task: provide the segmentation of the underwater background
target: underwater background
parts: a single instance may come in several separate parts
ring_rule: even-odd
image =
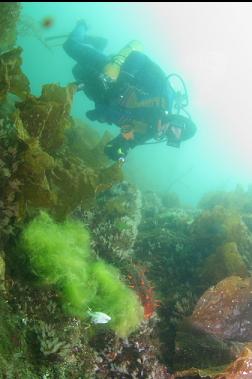
[[[252,260],[251,109],[250,99],[252,55],[250,51],[252,3],[112,3],[1,2],[0,7],[0,335],[0,379],[189,379],[252,379]],[[108,38],[107,54],[115,54],[130,41],[137,39],[143,43],[145,53],[168,74],[174,72],[182,76],[188,89],[190,114],[197,127],[196,135],[176,149],[163,143],[136,147],[130,151],[123,166],[108,159],[103,148],[119,131],[118,127],[89,121],[85,114],[94,104],[81,92],[76,92],[72,70],[74,62],[62,49],[64,37],[54,39],[50,37],[69,35],[79,19],[85,19],[91,34]]]
[[[187,203],[195,205],[204,192],[211,190],[231,190],[239,183],[245,187],[251,182],[250,172],[251,150],[251,130],[250,126],[251,112],[250,88],[252,79],[249,75],[252,59],[249,47],[251,41],[250,18],[252,10],[250,4],[214,4],[136,3],[74,3],[32,3],[23,3],[23,16],[32,17],[41,38],[70,33],[78,19],[84,18],[90,28],[90,33],[108,38],[108,45],[105,52],[111,54],[117,52],[131,40],[136,39],[142,42],[145,53],[161,66],[167,74],[174,72],[182,76],[188,88],[191,115],[198,128],[197,135],[178,149],[168,147],[163,144],[138,147],[131,152],[125,169],[136,183],[145,189],[176,191]],[[47,50],[32,33],[17,40],[24,49],[23,58],[23,71],[29,75],[34,94],[39,94],[43,83],[57,82],[64,85],[74,80],[71,71],[75,61],[68,57],[60,46]],[[77,93],[72,111],[75,116],[85,119],[85,112],[92,107],[83,94]],[[40,26],[46,17],[53,17],[53,25],[47,29]],[[107,126],[96,124],[97,129],[102,132]],[[115,127],[114,134],[118,132]]]

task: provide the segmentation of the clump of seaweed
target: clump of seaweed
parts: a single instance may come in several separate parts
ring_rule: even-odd
[[[19,47],[4,53],[0,55],[0,80],[1,84],[0,91],[0,101],[5,100],[8,93],[12,93],[21,98],[24,99],[30,92],[29,82],[27,78],[23,73],[21,69],[22,59],[21,57],[22,49]]]
[[[177,194],[174,192],[165,192],[161,194],[162,203],[163,205],[166,209],[175,208],[177,209],[181,207],[181,203],[179,198]]]
[[[34,327],[36,334],[39,341],[39,347],[40,351],[45,358],[49,358],[53,360],[60,359],[64,359],[71,351],[71,344],[60,338],[59,334],[57,329],[51,325],[41,320],[40,319]]]
[[[87,210],[79,207],[74,213],[74,216],[87,224],[92,236],[92,246],[98,256],[108,259],[115,264],[118,259],[123,259],[134,254],[133,248],[138,232],[138,228],[141,218],[141,206],[142,204],[140,191],[130,183],[124,181],[107,190],[97,194],[95,204]]]
[[[22,184],[22,190],[18,199],[25,209],[30,207],[37,208],[41,207],[49,209],[59,218],[63,218],[82,202],[92,200],[98,191],[103,191],[117,181],[122,180],[122,172],[119,166],[115,165],[98,169],[88,166],[85,161],[72,152],[66,137],[66,129],[73,128],[74,122],[69,114],[74,90],[72,86],[64,88],[54,85],[48,85],[43,88],[41,97],[28,96],[25,100],[17,104],[18,110],[12,114],[13,125],[19,150],[17,159],[19,163],[18,178]]]
[[[21,190],[21,183],[18,177],[19,160],[18,157],[18,148],[16,139],[10,124],[8,120],[2,118],[0,121],[0,189],[0,241],[3,243],[7,236],[14,233],[14,224],[20,215],[20,208],[17,196]]]
[[[25,328],[23,327],[21,319],[17,313],[13,311],[10,305],[4,296],[1,296],[0,305],[0,373],[1,377],[12,378],[24,377],[30,379],[37,378],[36,370],[30,361],[27,361],[27,358],[29,349],[28,342],[25,338]]]
[[[239,248],[242,244],[245,239],[246,239],[247,229],[243,223],[241,218],[238,212],[233,210],[227,209],[221,206],[217,206],[212,209],[206,210],[197,216],[191,226],[191,232],[195,241],[197,241],[197,248],[201,250],[202,254],[207,254],[215,249],[221,244],[228,242],[236,242]]]
[[[79,158],[83,161],[90,167],[100,170],[102,168],[106,168],[110,162],[108,158],[104,152],[104,147],[108,141],[110,141],[112,137],[107,131],[103,134],[102,139],[98,132],[79,119],[74,119],[74,126],[66,131],[67,142],[72,152]]]
[[[71,84],[65,88],[54,84],[43,85],[41,96],[40,97],[30,96],[23,101],[17,104],[17,108],[19,109],[19,116],[24,128],[30,137],[38,139],[42,149],[51,154],[55,153],[63,144],[65,139],[65,130],[71,127],[73,122],[70,116],[71,105],[75,91],[75,87]]]
[[[0,23],[1,27],[0,44],[0,52],[3,51],[8,50],[14,47],[16,40],[17,33],[16,29],[16,25],[18,21],[20,15],[21,9],[21,3],[19,2],[1,2]]]
[[[203,196],[199,203],[199,207],[203,209],[212,209],[217,206],[221,206],[227,209],[235,210],[242,213],[252,212],[252,188],[251,184],[246,191],[242,186],[238,185],[233,191],[215,191],[207,193]]]
[[[37,373],[30,377],[34,379],[41,378],[48,373],[48,378],[67,378],[70,376],[77,377],[84,372],[87,376],[94,371],[95,361],[95,353],[89,345],[89,339],[90,325],[87,323],[76,318],[66,316],[62,311],[57,293],[49,287],[36,287],[30,282],[25,284],[20,279],[16,278],[15,282],[11,281],[8,282],[8,302],[11,313],[6,314],[8,320],[14,320],[11,330],[10,341],[4,341],[5,346],[0,343],[0,347],[8,347],[7,343],[13,343],[12,349],[15,353],[17,348],[23,349],[16,363],[21,372],[24,367],[34,369]],[[8,358],[9,365],[8,372],[12,372],[12,365],[16,362],[12,353]],[[0,350],[0,360],[2,357]],[[0,325],[5,326],[4,322]]]
[[[229,242],[222,245],[218,247],[216,251],[209,255],[205,261],[202,269],[200,275],[201,279],[204,283],[204,284],[209,286],[215,284],[229,276],[236,275],[241,277],[245,277],[249,275],[248,270],[237,248],[237,244],[233,242]]]
[[[63,218],[82,203],[86,205],[95,198],[96,194],[110,187],[113,183],[122,181],[122,171],[118,164],[110,165],[102,149],[107,140],[105,135],[102,139],[93,135],[88,126],[82,127],[81,137],[78,149],[74,148],[73,139],[80,131],[70,115],[73,96],[75,92],[75,86],[71,85],[64,88],[54,84],[43,85],[41,96],[37,97],[30,94],[29,82],[21,69],[21,47],[4,53],[0,57],[0,78],[2,85],[0,91],[1,108],[0,112],[1,132],[1,171],[3,192],[12,194],[11,186],[15,186],[15,201],[17,200],[20,218],[25,218],[29,212],[41,207],[46,208],[59,218]],[[10,93],[18,97],[19,101],[12,99],[11,106],[7,106]],[[8,215],[10,207],[3,199],[0,207],[4,210],[8,208]],[[7,160],[13,162],[13,167],[7,164]],[[2,217],[3,221],[6,224],[6,218]],[[79,152],[85,151],[84,155]],[[71,129],[71,134],[67,132]]]
[[[171,379],[166,367],[159,360],[159,348],[160,348],[157,336],[157,317],[155,317],[150,320],[143,322],[139,330],[131,335],[128,339],[116,339],[113,335],[109,334],[99,333],[93,337],[90,342],[93,346],[96,346],[97,356],[96,362],[97,370],[96,368],[95,378],[143,378],[150,379],[154,378],[163,379]]]
[[[102,261],[95,261],[91,254],[89,240],[89,235],[81,223],[75,222],[69,220],[62,224],[57,224],[47,215],[42,213],[39,217],[35,218],[23,231],[21,241],[21,246],[23,250],[28,256],[32,270],[38,277],[44,285],[54,285],[58,290],[62,299],[63,307],[68,314],[84,319],[88,316],[88,309],[104,312],[110,315],[112,320],[108,325],[120,336],[126,336],[137,328],[143,317],[143,311],[135,293],[121,282],[119,273],[116,269]]]

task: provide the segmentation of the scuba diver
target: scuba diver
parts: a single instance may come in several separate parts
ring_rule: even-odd
[[[142,52],[142,45],[137,41],[132,41],[117,54],[109,57],[103,53],[107,40],[101,37],[90,36],[86,33],[88,29],[85,21],[81,19],[64,42],[63,47],[66,53],[77,62],[73,69],[73,74],[76,80],[77,90],[83,90],[85,95],[95,103],[95,108],[86,112],[86,116],[92,121],[117,125],[121,130],[120,134],[109,142],[104,149],[107,156],[114,161],[124,162],[128,151],[138,145],[145,144],[149,140],[154,139],[158,142],[166,141],[169,146],[179,147],[181,142],[190,138],[195,134],[196,128],[185,108],[188,104],[187,93],[183,82],[179,76],[174,74],[167,77],[161,68]],[[170,79],[174,76],[182,82],[184,93],[177,92],[173,89]],[[183,110],[185,115],[180,115]]]

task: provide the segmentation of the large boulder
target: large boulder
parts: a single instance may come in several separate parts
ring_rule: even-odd
[[[191,317],[192,324],[197,328],[215,336],[223,340],[230,340],[243,342],[252,340],[252,279],[251,277],[243,279],[237,276],[231,276],[218,283],[216,286],[212,287],[203,294],[197,304]]]

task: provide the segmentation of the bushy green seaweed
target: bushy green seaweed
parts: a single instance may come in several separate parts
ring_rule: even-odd
[[[30,261],[32,271],[39,277],[42,283],[49,285],[55,285],[60,292],[64,309],[70,314],[83,319],[87,317],[87,311],[90,306],[93,311],[101,311],[111,316],[112,320],[109,325],[119,336],[126,336],[138,326],[143,316],[143,311],[135,293],[124,285],[117,270],[102,261],[96,261],[91,253],[88,233],[81,223],[74,221],[66,221],[61,224],[57,224],[45,213],[41,213],[38,217],[31,222],[23,231],[21,239],[21,246],[28,256]]]
[[[92,281],[96,282],[97,285],[96,294],[91,304],[92,308],[99,311],[108,310],[108,314],[112,317],[111,325],[120,336],[126,336],[136,328],[143,316],[143,312],[142,307],[139,306],[139,301],[137,297],[124,283],[120,281],[118,270],[102,261],[97,261],[92,266]]]

